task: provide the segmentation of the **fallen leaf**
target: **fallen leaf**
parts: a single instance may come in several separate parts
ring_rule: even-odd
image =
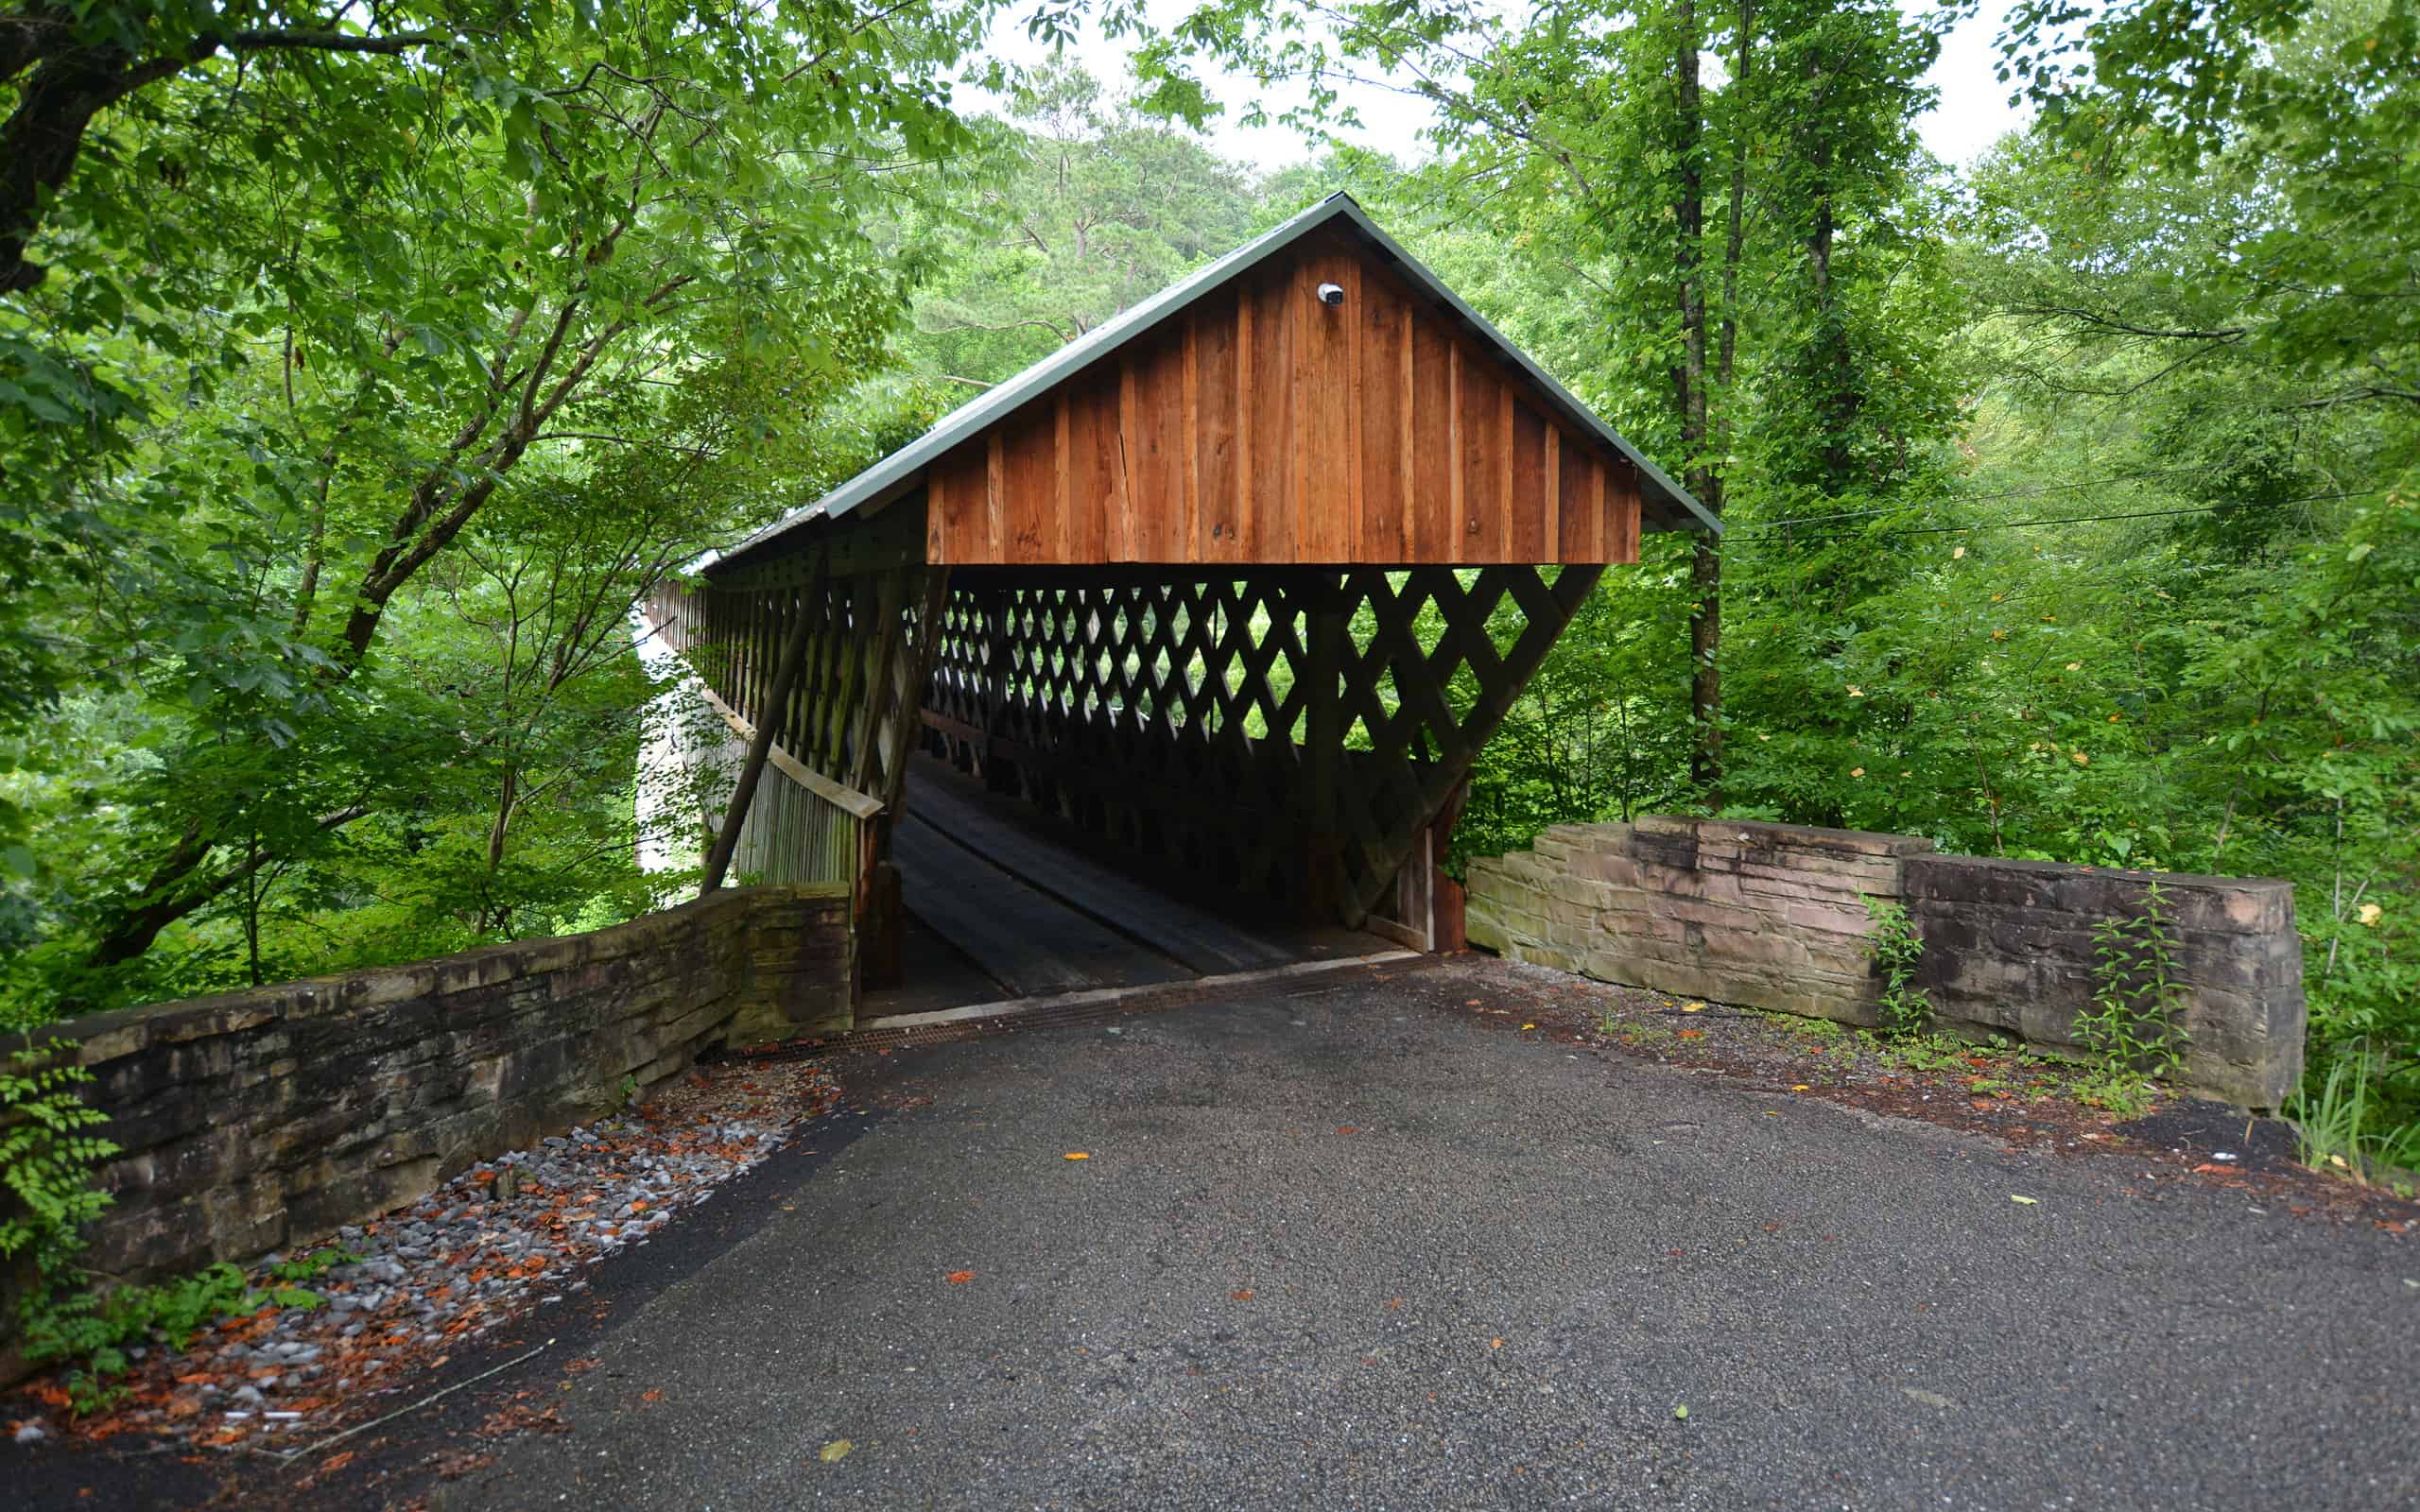
[[[2018,1194],[2011,1194],[2011,1200],[2015,1203],[2023,1205],[2038,1205],[2038,1199],[2029,1196]]]
[[[1351,1135],[1356,1134],[1360,1131],[1357,1125],[1340,1125],[1336,1128],[1335,1132],[1340,1135]]]
[[[642,1398],[643,1402],[651,1404],[661,1401],[664,1394],[660,1388],[652,1388],[643,1393]]]
[[[1489,1346],[1491,1349],[1499,1349],[1505,1345],[1502,1337],[1498,1336],[1491,1338]]]
[[[1388,1300],[1386,1306],[1391,1311],[1400,1311],[1405,1304],[1405,1297],[1397,1297]]]
[[[1704,1030],[1690,1028],[1677,1031],[1678,1038],[1685,1039],[1696,1039],[1703,1038]]]
[[[1791,1087],[1792,1092],[1804,1092],[1811,1090],[1810,1086],[1806,1084],[1798,1084]]]
[[[1685,1404],[1677,1404],[1674,1410],[1674,1418],[1679,1420],[1685,1420],[1689,1416],[1689,1408]]]
[[[1705,1005],[1703,1002],[1694,1001],[1681,1005],[1679,1011],[1685,1013],[1696,1013],[1702,1011]]]
[[[945,1278],[948,1284],[962,1285],[972,1281],[977,1276],[975,1270],[960,1270],[948,1273]]]
[[[824,1463],[834,1463],[847,1456],[854,1449],[853,1441],[845,1438],[829,1441],[819,1452],[819,1459]]]
[[[1525,1032],[1533,1030],[1538,1026],[1533,1022],[1526,1022],[1520,1026],[1521,1030]]]
[[[1238,1301],[1248,1301],[1254,1298],[1255,1293],[1248,1288],[1231,1292],[1231,1299]]]
[[[1071,1161],[1078,1161],[1086,1160],[1091,1158],[1090,1153],[1083,1151],[1071,1151],[1065,1153],[1062,1159]]]

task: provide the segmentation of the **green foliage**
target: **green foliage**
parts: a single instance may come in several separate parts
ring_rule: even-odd
[[[1893,900],[1865,896],[1862,901],[1874,929],[1869,940],[1875,959],[1884,970],[1884,985],[1877,1003],[1877,1032],[1886,1041],[1904,1041],[1922,1037],[1930,1027],[1933,1009],[1924,989],[1912,984],[1923,952],[1923,942],[1905,906]]]
[[[30,1308],[44,1306],[55,1294],[81,1280],[76,1262],[82,1247],[81,1226],[109,1205],[110,1197],[93,1184],[93,1169],[119,1147],[86,1131],[107,1123],[108,1115],[85,1102],[78,1090],[95,1080],[68,1045],[55,1040],[12,1051],[0,1074],[0,1184],[10,1201],[0,1211],[0,1263],[33,1262],[36,1280],[25,1302]]]
[[[309,42],[335,24],[291,8],[245,7],[244,25],[295,44],[255,46],[249,29],[192,48],[193,15],[137,4],[91,7],[0,60],[11,152],[26,121],[58,106],[56,43],[90,29],[111,44],[83,61],[128,76],[100,93],[67,170],[29,207],[0,185],[0,1000],[35,1019],[608,922],[650,905],[636,867],[631,773],[649,690],[629,642],[629,610],[665,575],[872,460],[916,402],[843,403],[889,352],[920,266],[875,237],[901,197],[951,183],[978,138],[948,102],[954,81],[1007,76],[968,57],[991,18],[984,0],[866,24],[854,6],[790,0],[761,10],[541,9],[493,20],[412,4],[346,20],[344,49]],[[5,264],[19,251],[49,277],[9,281]]]
[[[2322,1172],[2338,1172],[2363,1185],[2381,1179],[2408,1186],[2420,1167],[2420,1125],[2408,1124],[2382,1131],[2372,1106],[2376,1088],[2387,1074],[2367,1043],[2357,1043],[2335,1057],[2314,1087],[2306,1086],[2286,1111],[2296,1126],[2300,1160]]]
[[[2182,993],[2172,977],[2174,940],[2163,892],[2156,882],[2146,885],[2141,913],[2100,921],[2093,930],[2096,964],[2092,1006],[2077,1015],[2073,1025],[2077,1042],[2108,1071],[2168,1077],[2181,1066],[2189,1037],[2176,1019]]]

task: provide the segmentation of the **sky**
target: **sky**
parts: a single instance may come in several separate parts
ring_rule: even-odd
[[[1980,12],[1952,31],[1927,82],[1940,89],[1940,103],[1918,123],[1927,146],[1946,163],[1962,166],[2026,118],[2007,105],[2008,88],[1994,77],[1995,43],[2007,0],[1984,0]],[[1230,119],[1256,87],[1248,79],[1227,72],[1211,73],[1212,94],[1230,108],[1207,133],[1211,146],[1222,156],[1267,171],[1293,164],[1315,155],[1317,146],[1287,127],[1245,128]],[[1364,128],[1349,136],[1408,158],[1421,152],[1420,133],[1429,122],[1429,107],[1418,99],[1378,87],[1347,88],[1345,97],[1360,112]],[[1088,71],[1115,88],[1127,80],[1131,41],[1111,42],[1088,24],[1070,51]],[[1043,61],[1049,49],[1026,38],[1023,12],[1011,9],[994,26],[992,50],[1011,60],[1029,64]],[[1152,0],[1153,20],[1165,23],[1183,15],[1191,0]],[[1933,0],[1898,0],[1903,9],[1912,14],[1932,8]],[[1281,97],[1271,96],[1271,113],[1283,108]]]

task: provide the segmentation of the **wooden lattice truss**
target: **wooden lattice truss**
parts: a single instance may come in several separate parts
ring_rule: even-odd
[[[1262,897],[1306,917],[1359,924],[1377,907],[1600,574],[1599,567],[1492,566],[1473,569],[958,569],[941,615],[923,714],[934,747],[959,765],[1115,843],[1226,888]]]
[[[781,709],[771,712],[775,746],[803,766],[884,804],[887,824],[901,809],[908,756],[917,743],[918,693],[928,677],[934,646],[926,628],[940,620],[947,570],[910,565],[836,573],[828,559],[807,562],[790,562],[694,593],[669,588],[656,598],[650,613],[662,632],[720,699],[754,727],[766,721],[782,661],[792,637],[801,637],[801,665]]]

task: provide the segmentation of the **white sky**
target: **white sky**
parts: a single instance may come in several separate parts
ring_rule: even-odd
[[[2008,0],[1985,0],[1979,14],[1953,30],[1927,81],[1940,89],[1940,103],[1919,122],[1924,141],[1935,154],[1952,164],[1963,165],[2026,118],[2007,106],[2008,88],[1994,77],[1996,38]],[[1233,124],[1256,86],[1239,75],[1215,70],[1209,77],[1213,95],[1230,108],[1208,132],[1210,144],[1222,156],[1267,170],[1291,165],[1314,155],[1315,147],[1291,129],[1276,126],[1253,129]],[[1422,100],[1378,87],[1363,86],[1343,92],[1365,121],[1354,139],[1409,160],[1426,154],[1419,135],[1430,120],[1430,108]],[[1110,42],[1088,23],[1070,51],[1078,61],[1115,91],[1127,87],[1131,42]],[[992,50],[1010,60],[1030,64],[1042,61],[1049,49],[1026,37],[1023,11],[1005,12],[992,30]],[[1190,9],[1191,0],[1151,0],[1154,21],[1170,23]],[[1897,0],[1903,9],[1913,15],[1935,8],[1938,0]],[[1288,101],[1271,96],[1270,112],[1277,113]]]

